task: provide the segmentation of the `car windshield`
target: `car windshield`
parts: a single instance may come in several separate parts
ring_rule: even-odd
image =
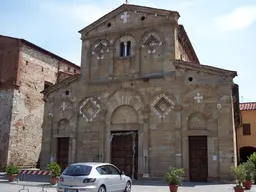
[[[64,169],[63,175],[74,176],[88,176],[90,174],[92,167],[87,165],[70,165],[65,171]]]

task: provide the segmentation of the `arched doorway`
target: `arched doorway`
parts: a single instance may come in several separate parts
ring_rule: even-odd
[[[134,126],[138,121],[138,114],[136,110],[132,106],[128,105],[123,105],[116,108],[112,114],[111,121],[111,127],[118,127],[119,130],[111,131],[111,162],[133,179],[137,179],[138,165],[138,130],[134,130]],[[130,127],[127,129],[125,128]]]
[[[240,163],[245,162],[246,162],[248,158],[252,153],[256,152],[256,148],[255,147],[247,146],[245,147],[243,147],[239,149],[240,157]]]

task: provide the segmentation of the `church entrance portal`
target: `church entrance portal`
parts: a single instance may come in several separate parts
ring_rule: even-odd
[[[208,173],[208,162],[207,143],[207,136],[190,136],[189,139],[189,167],[190,181],[201,182],[205,182],[207,181]]]
[[[68,165],[69,149],[69,138],[58,138],[57,141],[57,162],[60,166],[62,170],[63,171]]]
[[[129,176],[133,179],[137,179],[138,167],[138,132],[136,131],[124,131],[120,132],[111,132],[111,138],[112,136],[111,145],[111,163],[117,166],[120,170],[125,172],[125,174]]]

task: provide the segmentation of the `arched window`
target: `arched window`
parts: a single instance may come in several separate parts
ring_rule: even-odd
[[[120,57],[126,57],[131,55],[131,41],[130,40],[128,41],[121,41],[120,44]]]

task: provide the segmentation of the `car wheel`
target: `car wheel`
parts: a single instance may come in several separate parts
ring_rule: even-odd
[[[129,180],[126,185],[126,187],[124,191],[125,192],[131,192],[131,182]]]
[[[104,186],[100,186],[99,190],[97,191],[100,192],[106,192],[106,190]]]

